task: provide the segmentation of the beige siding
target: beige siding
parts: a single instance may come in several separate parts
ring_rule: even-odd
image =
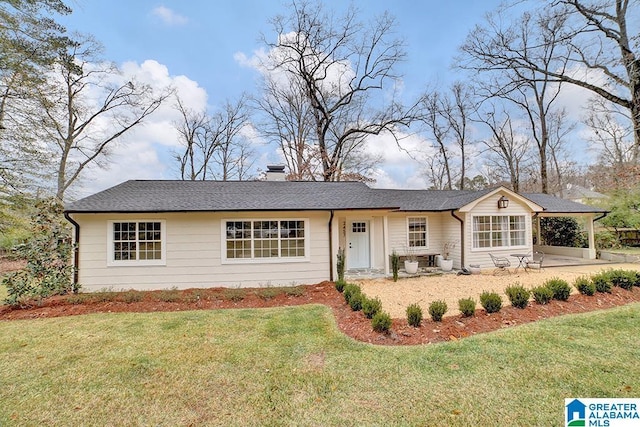
[[[85,291],[93,291],[105,288],[122,289],[154,289],[229,286],[227,287],[273,286],[315,283],[329,279],[328,212],[293,212],[289,213],[271,212],[267,213],[183,213],[161,214],[73,214],[73,218],[80,224],[79,271],[79,281]],[[221,259],[221,220],[243,218],[287,219],[291,218],[308,220],[307,238],[309,245],[308,257],[305,261],[265,263],[223,263]],[[166,225],[166,235],[162,241],[166,246],[166,265],[156,266],[107,266],[108,246],[108,220],[122,221],[135,220],[164,220]]]
[[[497,209],[497,202],[502,194],[498,193],[479,203],[469,212],[465,213],[465,267],[474,264],[478,264],[483,268],[494,268],[489,253],[508,257],[513,263],[518,261],[510,255],[514,253],[526,253],[532,250],[532,213],[528,206],[519,203],[515,200],[511,200],[507,209]],[[526,228],[525,233],[525,245],[506,249],[494,249],[488,248],[474,249],[472,237],[473,216],[483,216],[485,215],[524,215]]]
[[[401,213],[390,213],[388,217],[389,231],[389,252],[394,250],[401,255],[405,255],[408,242],[407,225],[407,218],[412,217],[426,217],[428,230],[427,243],[427,248],[419,250],[418,253],[441,254],[442,252],[443,237],[442,228],[444,213],[414,212],[409,213],[403,212]]]

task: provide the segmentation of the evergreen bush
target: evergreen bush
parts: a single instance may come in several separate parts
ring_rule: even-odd
[[[480,302],[483,307],[487,313],[492,313],[499,312],[502,307],[502,299],[498,293],[485,291],[480,295]]]
[[[381,301],[378,297],[370,298],[364,297],[362,303],[362,310],[366,317],[370,319],[374,317],[376,314],[382,310],[382,305]]]
[[[542,305],[548,304],[553,298],[553,291],[546,286],[542,285],[543,286],[534,287],[531,291],[535,302]]]
[[[529,299],[531,295],[530,291],[517,283],[513,284],[505,289],[505,292],[510,301],[512,306],[518,308],[523,309],[527,307],[529,303]]]
[[[462,314],[465,317],[469,317],[474,315],[475,314],[476,306],[476,301],[472,298],[463,298],[458,301],[459,310]]]
[[[581,294],[591,296],[595,294],[596,290],[596,286],[589,277],[585,276],[577,277],[574,282],[574,286]]]
[[[374,331],[378,332],[385,333],[389,331],[392,324],[392,320],[389,314],[385,312],[378,312],[372,319],[372,327]]]
[[[415,303],[408,306],[406,310],[407,320],[409,325],[415,327],[419,327],[423,318],[422,308],[416,303]]]
[[[548,288],[553,292],[553,298],[557,300],[564,301],[568,300],[571,292],[571,288],[566,280],[555,277],[550,279],[546,281],[544,285]]]
[[[441,321],[448,308],[446,302],[442,300],[437,300],[432,302],[429,306],[429,313],[433,321],[437,322]]]

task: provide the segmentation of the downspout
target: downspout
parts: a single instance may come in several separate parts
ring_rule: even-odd
[[[465,248],[464,227],[464,223],[463,219],[459,217],[455,214],[455,210],[451,210],[450,212],[452,217],[459,221],[460,223],[460,237],[461,259],[461,268],[463,268],[465,264]]]
[[[599,220],[602,219],[607,216],[609,212],[605,212],[600,216],[598,217],[593,219],[593,221],[594,223]]]
[[[330,268],[330,281],[334,281],[333,264],[333,254],[332,252],[333,248],[332,227],[332,223],[334,216],[334,210],[330,210],[330,217],[328,225],[329,235],[329,240],[330,258],[329,262]]]
[[[73,224],[74,228],[74,243],[73,247],[74,247],[73,251],[74,255],[74,264],[73,283],[75,289],[78,285],[79,263],[79,251],[80,229],[80,225],[75,221],[71,218],[68,212],[64,212],[64,216],[66,220]]]

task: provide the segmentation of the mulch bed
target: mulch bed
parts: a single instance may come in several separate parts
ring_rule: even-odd
[[[147,312],[275,307],[280,306],[293,306],[316,303],[331,307],[341,332],[359,341],[383,345],[413,345],[455,340],[482,333],[510,327],[565,314],[586,312],[640,302],[640,287],[629,290],[614,288],[610,294],[599,293],[594,296],[572,295],[567,302],[553,301],[545,306],[532,303],[525,309],[517,309],[507,305],[499,313],[489,314],[480,309],[471,317],[453,316],[445,317],[441,323],[425,319],[419,328],[408,326],[406,319],[394,319],[390,334],[377,333],[372,330],[371,321],[360,312],[354,312],[345,303],[342,294],[336,291],[332,282],[323,282],[315,285],[297,287],[294,292],[274,292],[268,289],[250,289],[244,290],[219,288],[140,292],[132,297],[131,291],[119,293],[107,300],[95,294],[86,294],[50,297],[23,309],[0,305],[0,320],[30,319],[79,315],[90,313]]]

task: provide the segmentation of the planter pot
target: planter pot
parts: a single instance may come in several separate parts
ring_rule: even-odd
[[[480,265],[470,265],[469,270],[470,270],[472,274],[480,274],[481,272],[481,270]]]
[[[435,259],[436,267],[441,267],[442,259],[443,261],[443,256],[441,255],[436,255]]]
[[[444,258],[441,262],[441,269],[444,271],[451,271],[453,267],[453,260],[445,260]]]
[[[404,264],[405,266],[405,272],[408,274],[416,274],[418,270],[418,262],[416,261],[411,261],[405,260]]]

